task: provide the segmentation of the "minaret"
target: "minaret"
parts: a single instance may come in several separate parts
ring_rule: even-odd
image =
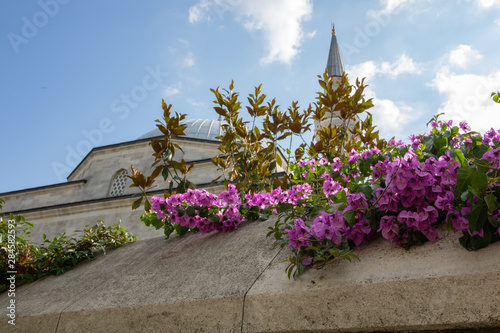
[[[332,31],[332,35],[328,57],[327,64],[327,68],[328,74],[333,80],[333,89],[335,90],[338,86],[338,82],[341,78],[344,72],[344,68],[336,35],[335,26],[333,26]],[[341,124],[341,120],[334,114],[327,112],[325,116],[327,118],[319,124],[318,122],[315,122],[315,130],[318,126],[322,127],[327,126],[332,120],[332,125],[337,125]]]
[[[327,64],[327,68],[329,77],[333,77],[335,81],[336,78],[340,79],[344,71],[344,68],[339,48],[336,36],[335,26],[333,26],[332,31],[332,35],[330,47]]]

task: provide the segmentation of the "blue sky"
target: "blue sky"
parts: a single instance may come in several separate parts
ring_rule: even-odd
[[[319,87],[316,76],[324,72],[331,35],[331,25],[335,24],[344,64],[350,78],[365,77],[369,86],[365,95],[374,98],[374,119],[384,137],[405,139],[410,135],[424,132],[427,121],[437,112],[446,112],[446,119],[467,120],[475,130],[500,129],[500,105],[492,103],[489,94],[500,89],[500,64],[498,60],[500,33],[500,0],[382,0],[378,1],[244,0],[99,1],[42,0],[38,1],[5,1],[0,4],[0,75],[2,82],[0,93],[0,142],[3,159],[0,165],[0,193],[62,182],[91,148],[135,139],[155,127],[154,120],[162,116],[161,103],[162,97],[179,112],[188,114],[188,119],[218,119],[212,108],[213,96],[209,88],[227,87],[232,79],[243,98],[262,82],[264,94],[274,97],[284,110],[296,99],[303,108],[313,102]]]

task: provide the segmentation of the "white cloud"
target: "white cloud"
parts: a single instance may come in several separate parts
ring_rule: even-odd
[[[374,124],[377,124],[377,128],[380,132],[380,137],[389,138],[394,137],[397,139],[402,139],[401,136],[404,130],[404,126],[415,120],[417,116],[411,107],[402,102],[397,102],[387,99],[380,99],[375,97],[373,100],[374,108],[367,110],[373,114]]]
[[[400,101],[393,101],[388,99],[378,98],[371,82],[377,76],[383,76],[395,79],[400,75],[404,73],[415,74],[421,74],[421,65],[414,62],[412,58],[408,57],[406,54],[402,54],[397,60],[392,63],[388,62],[382,62],[368,61],[352,66],[348,66],[347,70],[351,83],[357,78],[366,78],[365,83],[371,84],[364,90],[365,98],[373,98],[374,107],[368,111],[373,114],[374,122],[380,131],[380,136],[386,138],[394,137],[400,138],[404,131],[404,127],[414,121],[418,116],[411,107]]]
[[[384,16],[390,15],[396,12],[397,12],[404,7],[413,3],[418,2],[415,0],[380,0],[380,4],[382,5],[382,8],[377,10],[370,10],[368,11],[368,15],[375,18],[379,17]]]
[[[195,58],[193,53],[192,52],[188,52],[186,56],[184,57],[182,61],[182,65],[185,67],[191,67],[195,65]]]
[[[499,6],[500,4],[500,0],[476,0],[477,3],[479,7],[484,8],[489,8],[493,6]]]
[[[194,23],[198,22],[202,20],[206,20],[208,21],[210,20],[209,11],[212,4],[210,0],[200,0],[197,4],[189,8],[189,21],[190,23]]]
[[[181,38],[178,38],[178,42],[184,46],[185,48],[189,48],[190,44],[189,41],[186,40]]]
[[[407,10],[408,13],[414,14],[417,12],[426,12],[431,10],[430,6],[431,3],[438,3],[442,1],[430,0],[381,0],[379,1],[381,8],[377,10],[369,10],[368,15],[372,17],[378,17],[382,15],[387,15],[398,14],[402,10]],[[495,6],[500,6],[500,0],[466,0],[475,3],[478,7],[486,9]],[[435,12],[438,9],[434,7],[431,9]],[[456,2],[460,3],[462,0],[458,0]]]
[[[367,61],[365,62],[351,66],[347,65],[346,72],[348,75],[351,81],[354,82],[356,78],[366,78],[367,81],[369,81],[376,76],[378,70],[377,65],[374,61]]]
[[[302,29],[302,22],[311,19],[313,5],[311,0],[278,0],[274,1],[262,0],[256,0],[252,1],[240,1],[241,5],[238,11],[243,20],[244,27],[249,31],[263,31],[266,47],[268,53],[265,57],[261,58],[261,63],[270,63],[276,61],[284,63],[290,63],[299,51],[299,48],[304,38],[304,33]]]
[[[261,63],[266,64],[274,62],[290,63],[298,53],[301,45],[305,38],[314,36],[314,32],[310,33],[305,33],[301,24],[311,18],[313,5],[312,0],[255,0],[251,1],[243,0],[213,0],[216,2],[211,2],[208,0],[200,0],[197,4],[189,9],[189,19],[191,23],[210,19],[209,12],[210,7],[213,7],[222,18],[222,12],[229,11],[234,12],[236,20],[241,23],[244,28],[251,32],[257,31],[262,33],[263,35],[267,55],[261,58]]]
[[[385,62],[381,64],[381,73],[391,76],[393,78],[395,78],[401,74],[405,73],[409,73],[420,74],[421,70],[422,69],[418,68],[414,61],[403,53],[399,59],[394,63],[389,63]]]
[[[474,60],[478,60],[483,57],[478,51],[474,50],[468,45],[460,45],[455,49],[449,52],[449,60],[450,64],[455,65],[464,69],[470,61]]]
[[[180,89],[182,88],[182,83],[180,82],[177,83],[169,86],[164,87],[164,93],[166,97],[171,97],[180,93]]]
[[[395,10],[396,10],[404,5],[412,2],[412,0],[382,0],[382,2],[384,6],[383,10],[387,11],[388,12],[392,12]]]
[[[467,121],[474,130],[483,132],[492,128],[500,128],[500,105],[492,101],[491,94],[493,91],[497,91],[500,86],[500,69],[488,75],[464,74],[459,75],[451,72],[448,67],[444,66],[438,72],[430,85],[435,88],[438,92],[447,98],[438,111],[439,113],[445,112],[445,119],[453,119],[456,123],[462,121]]]
[[[315,31],[310,32],[305,35],[305,39],[306,37],[307,39],[315,37],[315,36],[317,32],[317,30],[313,30]]]
[[[192,99],[187,99],[187,102],[191,105],[196,108],[202,109],[206,109],[207,107],[206,103]]]
[[[353,66],[348,66],[347,72],[349,73],[350,78],[354,80],[356,77],[361,78],[366,77],[368,82],[377,75],[383,75],[388,76],[393,79],[396,79],[399,75],[404,73],[417,74],[421,74],[421,65],[414,62],[414,60],[403,53],[394,63],[386,62],[381,62],[369,61]]]

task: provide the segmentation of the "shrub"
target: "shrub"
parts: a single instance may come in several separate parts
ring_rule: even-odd
[[[11,214],[6,221],[2,213],[0,217],[0,277],[2,281],[0,292],[5,291],[7,284],[8,271],[16,271],[16,281],[34,281],[46,275],[54,275],[61,274],[70,269],[85,259],[93,259],[99,251],[105,252],[107,248],[116,248],[128,242],[137,241],[136,237],[126,230],[123,225],[113,225],[106,227],[104,221],[98,221],[94,227],[86,226],[84,230],[76,230],[81,234],[81,238],[69,237],[63,234],[50,240],[43,234],[44,245],[40,246],[34,245],[26,239],[34,225],[26,221],[24,217],[19,215],[15,216]],[[0,210],[3,202],[0,198]]]
[[[317,103],[300,113],[296,102],[277,120],[276,131],[266,135],[255,125],[255,119],[263,115],[268,122],[278,111],[273,100],[263,107],[265,96],[260,94],[260,85],[248,99],[251,105],[247,109],[254,122],[250,131],[239,114],[241,105],[231,83],[227,94],[221,94],[219,88],[213,91],[216,96],[216,112],[225,118],[227,125],[223,126],[221,154],[212,160],[224,173],[229,191],[239,190],[240,203],[232,202],[231,217],[240,222],[244,216],[265,219],[270,212],[278,214],[278,219],[269,232],[282,247],[287,246],[292,252],[287,269],[288,277],[300,275],[307,267],[320,268],[332,260],[358,258],[351,252],[355,247],[378,237],[386,239],[403,248],[440,239],[436,226],[444,224],[448,229],[461,233],[460,243],[468,250],[478,250],[500,239],[500,184],[498,180],[500,168],[500,132],[492,129],[483,135],[472,131],[465,121],[454,127],[452,121],[442,122],[437,114],[427,125],[432,129],[423,135],[412,135],[410,144],[392,139],[388,142],[379,138],[367,109],[374,105],[363,97],[364,81],[356,80],[356,85],[349,85],[346,74],[339,80],[337,89],[333,90],[333,80],[325,74],[318,80],[324,92],[318,92]],[[147,211],[144,223],[165,229],[167,236],[176,230],[183,234],[189,231],[232,230],[236,227],[225,228],[223,218],[229,209],[218,201],[210,202],[207,206],[197,203],[190,203],[188,197],[153,198],[153,211]],[[268,171],[273,171],[277,161],[268,160],[270,153],[261,147],[276,149],[279,139],[300,137],[303,141],[291,159],[291,144],[288,150],[287,172],[281,180],[269,181],[270,173],[259,173],[255,165],[269,165]],[[315,140],[307,145],[302,135],[310,130],[309,120],[324,122],[334,116],[341,120],[337,126],[333,121],[315,132]],[[188,196],[203,195],[198,191],[191,191]],[[493,94],[495,102],[499,94]],[[359,118],[365,112],[366,118]]]

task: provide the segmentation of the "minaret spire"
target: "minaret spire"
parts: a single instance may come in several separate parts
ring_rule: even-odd
[[[332,33],[330,47],[328,57],[327,66],[328,76],[332,78],[333,83],[332,87],[334,91],[338,86],[341,80],[341,78],[344,72],[344,68],[336,35],[335,24],[332,28]],[[315,121],[315,133],[320,129],[329,126],[338,126],[342,125],[343,121],[338,111],[334,111],[335,107],[331,107],[329,111],[327,111],[324,118],[320,121]],[[318,139],[316,136],[316,140]]]
[[[332,35],[330,47],[327,64],[328,75],[331,77],[341,77],[344,71],[344,68],[339,48],[336,35],[335,25],[333,25],[332,31]]]

